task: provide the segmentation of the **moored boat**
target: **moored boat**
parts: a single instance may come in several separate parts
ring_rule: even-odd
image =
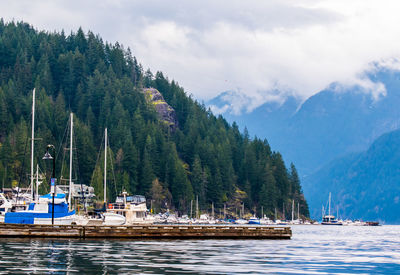
[[[255,216],[253,216],[249,219],[248,223],[251,224],[260,224],[260,219]]]
[[[336,217],[330,214],[331,202],[331,193],[329,193],[329,210],[328,215],[324,215],[322,219],[321,225],[343,225],[343,223],[342,222],[337,220]]]
[[[320,223],[323,225],[343,225],[343,223],[342,222],[337,220],[335,217],[336,216],[330,215],[325,215],[323,218],[322,222]]]
[[[9,212],[5,213],[4,223],[23,224],[37,224],[48,225],[52,224],[52,220],[54,216],[54,225],[69,225],[73,223],[75,219],[75,210],[69,212],[68,205],[65,199],[65,194],[59,193],[55,194],[54,201],[54,214],[53,212],[52,195],[48,194],[40,197],[38,202],[34,202],[29,204],[28,210],[16,212]]]
[[[265,225],[270,225],[274,223],[273,221],[264,215],[263,218],[260,219],[260,224]]]
[[[236,221],[235,219],[235,224],[248,224],[248,221],[244,219],[237,219]]]
[[[368,226],[379,226],[380,225],[379,222],[375,221],[368,221],[363,225]]]
[[[125,224],[150,223],[154,223],[154,218],[147,215],[148,211],[147,209],[145,197],[140,195],[128,196],[127,192],[123,192],[122,195],[117,197],[115,203],[109,203],[106,211],[104,214],[105,217],[109,216],[111,218],[112,214],[114,214],[113,219],[117,219],[117,215],[122,216],[125,220]],[[176,219],[174,216],[174,223],[178,221]],[[121,217],[118,219],[121,220]]]
[[[107,202],[107,153],[108,143],[107,132],[107,128],[105,128],[104,139],[104,176],[103,199],[103,208],[95,210],[94,213],[87,213],[84,215],[79,215],[75,222],[79,225],[107,225],[105,226],[114,225],[121,225],[125,224],[127,220],[126,216],[123,215],[115,210],[119,210],[119,212],[127,210],[125,204],[120,205],[118,201],[119,199],[117,196],[117,201],[115,205],[111,203],[106,208]]]

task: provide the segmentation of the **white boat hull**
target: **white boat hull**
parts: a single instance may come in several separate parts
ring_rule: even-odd
[[[75,222],[76,217],[75,215],[72,215],[63,217],[58,218],[54,218],[54,225],[70,225],[74,222]],[[34,220],[34,224],[43,225],[51,225],[52,223],[52,219],[50,218],[35,218]]]
[[[121,225],[125,224],[126,220],[127,219],[123,216],[115,213],[105,212],[104,214],[103,212],[104,220],[103,225]]]

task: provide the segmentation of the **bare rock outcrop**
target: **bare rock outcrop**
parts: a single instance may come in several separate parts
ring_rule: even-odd
[[[167,126],[170,130],[175,131],[178,127],[178,122],[176,116],[175,110],[165,101],[162,95],[157,89],[153,88],[144,88],[143,91],[144,94],[147,102],[152,105],[155,109],[161,122]]]

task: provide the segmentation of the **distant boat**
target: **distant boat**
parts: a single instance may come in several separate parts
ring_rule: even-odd
[[[249,219],[248,223],[251,224],[260,224],[260,219],[255,216],[253,216]]]
[[[281,220],[277,219],[277,221],[276,219],[274,223],[277,225],[288,225],[288,222],[285,220]]]
[[[263,218],[260,219],[260,224],[273,224],[274,222],[270,219],[264,215]]]
[[[329,193],[329,210],[328,215],[324,215],[321,224],[324,225],[343,225],[343,223],[342,222],[337,220],[336,217],[330,214],[331,198],[331,193]]]
[[[336,216],[330,215],[325,215],[323,218],[322,222],[320,223],[323,225],[343,225],[343,223],[339,221],[334,217]]]
[[[234,223],[239,224],[248,224],[248,221],[244,219],[238,219],[234,221],[236,222]]]
[[[191,223],[191,219],[189,219],[188,215],[183,215],[182,217],[178,218],[178,223],[181,224],[187,224]]]
[[[375,221],[368,221],[363,225],[368,226],[379,226],[379,222]]]

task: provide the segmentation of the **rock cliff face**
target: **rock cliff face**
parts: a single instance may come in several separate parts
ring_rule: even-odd
[[[178,127],[178,122],[176,118],[175,110],[165,101],[162,95],[157,89],[151,88],[146,88],[142,90],[145,95],[146,101],[153,106],[158,114],[160,121],[166,125],[170,130],[175,131]]]

